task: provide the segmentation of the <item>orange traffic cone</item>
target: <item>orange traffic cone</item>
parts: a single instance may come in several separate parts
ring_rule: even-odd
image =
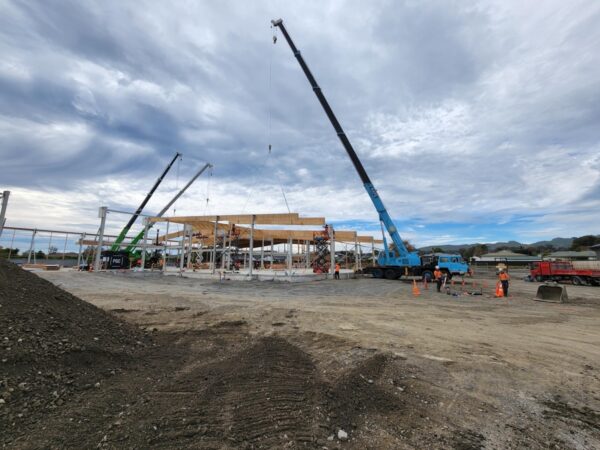
[[[503,287],[502,286],[501,282],[497,282],[496,287],[495,297],[502,298],[500,297],[504,297]]]
[[[412,291],[414,296],[416,296],[416,297],[420,295],[420,291],[417,285],[416,280],[413,280],[413,286]]]

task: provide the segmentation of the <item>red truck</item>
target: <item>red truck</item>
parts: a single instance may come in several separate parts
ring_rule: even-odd
[[[561,261],[542,261],[540,262],[535,262],[530,265],[530,279],[540,282],[548,280],[559,282],[569,281],[574,285],[585,285],[600,286],[600,261],[575,261],[571,262]]]

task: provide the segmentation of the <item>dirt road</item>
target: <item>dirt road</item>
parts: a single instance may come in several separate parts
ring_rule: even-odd
[[[231,448],[280,446],[289,437],[289,447],[408,448],[600,448],[600,288],[568,286],[573,303],[556,304],[533,301],[536,284],[512,281],[511,298],[439,294],[431,287],[414,298],[411,285],[396,281],[366,279],[297,283],[211,281],[173,277],[132,277],[60,271],[40,275],[73,294],[142,327],[173,335],[183,360],[157,354],[157,376],[162,383],[138,394],[162,406],[164,414],[149,418],[142,407],[127,414],[130,427],[112,427],[105,442],[127,443],[134,426],[154,432],[148,443],[168,448],[170,435],[192,433],[184,421],[193,420],[203,430],[205,447],[227,448],[215,435],[229,434]],[[214,380],[216,375],[223,382],[204,387],[203,380]],[[348,441],[338,440],[338,429],[348,432]],[[491,294],[493,281],[488,279],[484,292]],[[269,436],[283,436],[276,446]],[[190,419],[184,411],[195,411]],[[233,420],[234,416],[253,420]]]

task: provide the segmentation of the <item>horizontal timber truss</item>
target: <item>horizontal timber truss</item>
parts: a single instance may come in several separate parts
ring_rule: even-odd
[[[290,242],[297,243],[314,242],[314,236],[320,233],[323,229],[270,229],[258,228],[251,225],[267,225],[284,226],[289,225],[298,226],[325,225],[325,218],[300,217],[296,213],[286,214],[223,215],[150,218],[150,222],[166,222],[186,225],[193,230],[193,242],[201,242],[206,246],[210,246],[215,238],[215,230],[217,239],[229,234],[234,230],[238,238],[239,246],[246,249],[250,244],[250,239],[253,238],[253,246],[259,248],[263,245],[281,244]],[[335,238],[336,242],[366,243],[377,244],[383,242],[370,236],[359,236],[356,231],[340,230],[335,230]],[[177,239],[183,235],[184,231],[177,231],[159,237],[159,242]],[[241,226],[240,224],[250,225],[252,226]]]

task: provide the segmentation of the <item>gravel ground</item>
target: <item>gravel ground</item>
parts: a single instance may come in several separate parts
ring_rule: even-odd
[[[554,304],[532,301],[537,285],[514,280],[509,299],[493,299],[493,279],[475,279],[477,289],[483,285],[483,296],[466,295],[474,286],[454,286],[456,296],[435,293],[430,287],[415,298],[411,285],[398,281],[365,279],[300,283],[220,282],[174,277],[143,278],[62,271],[39,273],[53,283],[108,312],[114,323],[139,325],[143,346],[131,344],[136,356],[111,365],[120,370],[100,380],[100,386],[75,392],[48,413],[40,412],[36,423],[9,435],[10,445],[19,448],[61,447],[76,448],[298,448],[564,448],[583,449],[600,447],[600,382],[597,369],[600,359],[600,288],[567,287],[574,303]]]

